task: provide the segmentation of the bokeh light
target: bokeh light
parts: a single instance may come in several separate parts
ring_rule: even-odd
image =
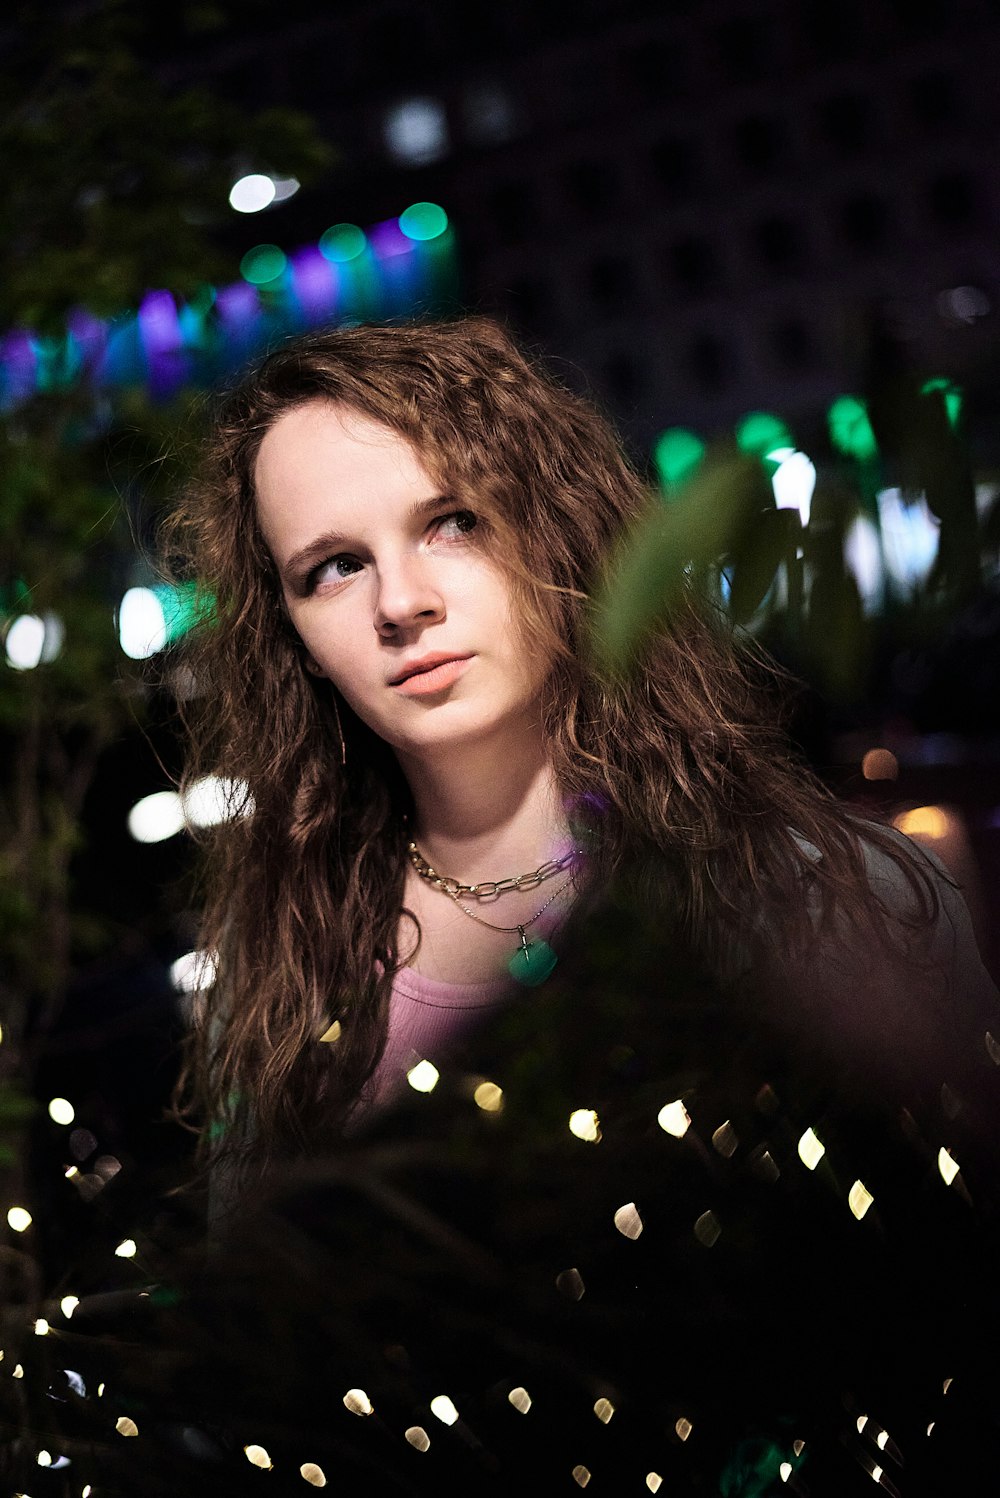
[[[13,1206],[7,1210],[7,1221],[12,1230],[19,1233],[26,1231],[31,1226],[32,1220],[31,1213],[21,1206]]]
[[[235,211],[245,214],[252,214],[267,208],[276,200],[276,183],[269,175],[253,173],[242,176],[234,183],[230,191],[229,198],[230,205]]]
[[[762,458],[775,449],[784,448],[794,451],[795,444],[784,421],[772,413],[759,411],[746,414],[736,425],[735,434],[738,447],[742,451]]]
[[[911,837],[938,841],[946,837],[949,830],[949,817],[942,807],[934,805],[928,805],[910,809],[896,815],[893,819],[893,824],[898,830]]]
[[[445,109],[440,101],[431,97],[414,97],[403,101],[391,108],[385,119],[384,132],[387,147],[396,160],[407,165],[424,165],[440,159],[447,151],[449,142]]]
[[[853,395],[843,395],[832,402],[827,414],[828,428],[832,445],[843,454],[862,461],[871,460],[879,450],[870,422],[865,402]]]
[[[702,461],[706,450],[704,442],[693,432],[683,428],[672,428],[661,433],[654,443],[652,456],[662,487],[669,489],[681,484],[691,477]]]
[[[245,281],[255,286],[267,285],[279,279],[287,268],[287,255],[275,244],[266,243],[255,246],[245,253],[240,262],[240,272]]]
[[[816,482],[816,468],[805,453],[795,450],[777,449],[782,454],[771,480],[776,506],[780,509],[793,509],[798,511],[803,528],[809,525],[811,504]]]
[[[51,1119],[58,1124],[67,1125],[73,1122],[75,1118],[75,1111],[71,1103],[65,1098],[57,1097],[50,1100],[48,1107],[48,1112]]]
[[[161,601],[156,591],[146,587],[134,587],[127,590],[122,599],[118,611],[118,630],[120,646],[129,659],[146,659],[163,649],[167,642],[167,624]]]
[[[412,240],[420,242],[432,240],[444,234],[448,227],[448,216],[442,207],[430,202],[418,202],[407,208],[399,217],[399,227],[403,234]]]
[[[364,231],[356,225],[347,222],[334,225],[325,231],[319,241],[320,252],[327,260],[336,263],[347,263],[359,257],[365,251],[368,242]]]
[[[45,642],[45,624],[43,619],[36,615],[21,615],[13,620],[6,634],[5,647],[7,663],[14,669],[24,671],[33,669],[41,663]]]
[[[148,795],[135,804],[128,814],[127,823],[130,834],[137,842],[150,844],[166,840],[180,832],[185,826],[184,806],[178,793],[173,791],[160,791]]]

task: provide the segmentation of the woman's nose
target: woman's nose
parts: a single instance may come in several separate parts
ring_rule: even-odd
[[[417,623],[427,623],[445,617],[445,607],[443,598],[427,563],[419,557],[410,557],[377,569],[378,589],[374,617],[375,630],[381,635],[390,636]]]

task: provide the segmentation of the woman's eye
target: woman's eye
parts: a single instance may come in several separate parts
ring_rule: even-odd
[[[308,576],[307,583],[310,591],[323,582],[328,581],[340,581],[360,570],[362,564],[357,558],[347,555],[339,555],[327,559],[314,568]]]
[[[437,522],[438,534],[453,535],[467,535],[475,529],[478,523],[477,517],[473,512],[466,510],[459,510],[443,517]]]

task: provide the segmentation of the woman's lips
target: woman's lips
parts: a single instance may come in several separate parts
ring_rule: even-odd
[[[429,695],[447,689],[463,674],[470,661],[470,657],[445,661],[427,670],[414,673],[393,686],[396,691],[412,696]]]

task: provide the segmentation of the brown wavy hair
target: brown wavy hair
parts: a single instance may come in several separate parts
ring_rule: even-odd
[[[709,958],[736,945],[780,944],[792,959],[815,941],[817,920],[836,910],[862,927],[884,926],[852,819],[790,753],[775,712],[776,670],[687,598],[628,675],[614,680],[597,669],[587,648],[588,601],[613,549],[652,501],[604,417],[524,355],[497,324],[479,317],[447,324],[350,328],[310,335],[272,353],[221,403],[199,477],[165,525],[162,545],[173,576],[194,579],[212,606],[212,623],[189,636],[185,655],[198,691],[180,705],[191,745],[184,780],[214,773],[246,789],[245,810],[208,834],[201,945],[218,953],[219,979],[201,998],[176,1096],[176,1112],[200,1129],[202,1157],[242,1151],[264,1159],[337,1131],[384,1049],[404,883],[407,789],[391,752],[323,681],[304,670],[305,653],[285,614],[279,578],[258,524],[253,473],[261,439],[281,414],[312,401],[336,402],[376,420],[408,439],[443,492],[480,517],[477,532],[506,573],[527,635],[554,663],[544,690],[544,732],[567,807],[590,825],[594,885],[627,865],[656,870],[684,937]],[[931,884],[888,831],[865,834],[901,867],[916,896],[914,920],[930,921],[934,898]],[[316,1043],[335,1019],[342,1025],[336,1045]],[[780,922],[760,921],[768,908],[781,912]]]

